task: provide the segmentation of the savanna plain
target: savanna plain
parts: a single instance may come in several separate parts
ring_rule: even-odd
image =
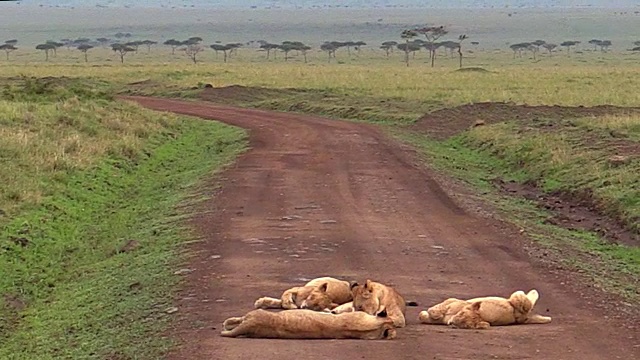
[[[250,135],[269,122],[244,128],[233,121],[204,121],[198,117],[151,110],[130,101],[146,97],[180,100],[183,107],[211,104],[318,116],[379,132],[388,141],[406,150],[412,160],[468,214],[484,223],[499,223],[508,244],[546,282],[563,291],[597,318],[589,323],[570,324],[573,334],[581,334],[580,326],[596,327],[625,343],[591,358],[640,358],[640,151],[640,47],[633,25],[639,15],[632,10],[578,10],[514,11],[484,11],[477,22],[462,11],[415,10],[408,14],[387,9],[373,15],[349,16],[350,11],[303,13],[314,21],[310,30],[294,20],[290,25],[271,10],[254,15],[225,13],[218,33],[215,22],[207,28],[186,9],[178,24],[135,24],[99,22],[93,27],[41,23],[47,34],[27,22],[3,29],[6,42],[0,72],[0,359],[156,359],[175,354],[191,340],[218,336],[219,325],[196,319],[203,307],[228,309],[230,300],[209,299],[191,314],[175,302],[196,290],[191,273],[204,241],[216,241],[193,225],[193,217],[204,217],[225,189],[237,161],[261,146]],[[494,294],[468,293],[470,279],[440,282],[437,293],[416,292],[421,308],[454,295],[473,297]],[[442,24],[447,32],[433,42],[449,41],[449,46],[431,46],[424,34],[401,38],[402,30]],[[295,262],[287,267],[295,275],[278,277],[269,284],[273,295],[300,282],[292,277],[304,275],[306,262]],[[458,340],[482,337],[478,344],[492,344],[491,329],[486,334],[470,331],[445,332],[451,347],[465,347]],[[558,348],[545,358],[590,358],[576,349],[571,355]],[[435,358],[499,358],[479,350],[476,356],[438,354]],[[558,335],[573,318],[570,313],[553,320]],[[400,342],[428,341],[431,334],[408,331],[412,338]],[[367,269],[347,269],[346,273],[365,281]],[[529,358],[513,344],[507,358]],[[259,31],[261,15],[270,14],[263,26],[279,36]],[[208,255],[211,262],[221,262],[234,254]],[[231,287],[221,272],[211,283]],[[276,261],[267,253],[255,253],[262,263]],[[248,298],[235,313],[247,311],[255,298]],[[72,16],[61,9],[54,9],[58,17]],[[436,48],[432,67],[428,46]],[[427,280],[431,273],[410,274]],[[234,353],[242,358],[242,343]],[[428,252],[421,261],[432,262]]]

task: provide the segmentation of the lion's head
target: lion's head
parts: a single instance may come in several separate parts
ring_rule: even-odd
[[[533,304],[531,301],[523,291],[516,291],[509,297],[509,302],[512,306],[514,310],[514,317],[517,323],[521,323],[525,322],[529,314],[533,308]]]
[[[482,319],[479,313],[481,304],[483,302],[480,301],[467,305],[450,319],[448,324],[453,326],[453,327],[465,329],[485,329],[489,328],[490,324]]]
[[[313,289],[307,297],[301,304],[301,308],[316,311],[326,311],[335,308],[338,304],[334,304],[327,293],[328,283],[324,283]]]
[[[361,285],[357,283],[352,283],[351,288],[353,299],[353,307],[355,311],[362,311],[371,315],[376,315],[380,308],[380,301],[370,280],[366,280],[365,284]]]

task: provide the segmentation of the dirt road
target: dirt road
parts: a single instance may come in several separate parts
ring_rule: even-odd
[[[185,343],[171,354],[171,359],[527,359],[640,359],[640,341],[637,329],[622,327],[620,322],[593,308],[572,288],[548,276],[546,271],[533,265],[521,249],[521,240],[498,223],[479,218],[458,207],[436,183],[432,175],[414,160],[412,152],[388,139],[371,126],[308,116],[170,100],[129,97],[146,107],[217,120],[251,130],[251,150],[239,158],[238,162],[221,176],[222,187],[193,222],[205,240],[192,246],[196,253],[191,266],[196,270],[188,275],[188,287],[177,304],[182,317],[175,335]],[[219,334],[222,321],[230,316],[238,316],[252,309],[254,300],[262,295],[277,296],[285,289],[315,277],[326,275],[362,281],[368,278],[396,286],[406,299],[419,302],[421,307],[407,309],[408,326],[398,332],[398,339],[391,341],[303,341],[221,338]],[[417,315],[420,310],[451,296],[470,297],[493,294],[507,295],[515,290],[537,288],[542,293],[536,311],[553,317],[552,324],[498,327],[485,331],[460,330],[418,324]]]

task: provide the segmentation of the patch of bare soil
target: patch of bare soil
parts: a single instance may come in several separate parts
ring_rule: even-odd
[[[514,182],[506,182],[499,180],[494,182],[497,187],[506,193],[525,198],[534,202],[540,207],[548,210],[554,215],[545,222],[571,230],[585,230],[597,233],[610,242],[632,246],[640,246],[640,235],[627,230],[625,226],[607,216],[603,216],[593,204],[593,200],[589,194],[582,195],[557,193],[548,194],[531,184],[521,184]]]
[[[640,109],[619,107],[607,105],[592,107],[535,106],[502,103],[486,102],[465,105],[439,110],[426,114],[413,125],[413,129],[429,135],[437,139],[445,139],[465,131],[477,124],[491,124],[508,121],[529,122],[541,120],[560,120],[570,118],[616,114],[640,113]]]
[[[290,95],[300,92],[296,90],[282,89],[274,89],[259,87],[249,87],[238,85],[230,85],[232,86],[204,88],[200,93],[198,97],[202,100],[218,103],[225,103],[234,104],[240,102],[250,102],[264,100],[274,97]]]
[[[250,130],[251,149],[211,185],[221,184],[191,222],[202,236],[202,241],[189,245],[192,254],[185,277],[185,287],[175,302],[177,325],[171,332],[181,343],[169,357],[173,359],[356,359],[425,359],[425,355],[431,359],[623,359],[640,358],[640,338],[636,318],[602,305],[612,303],[599,292],[573,286],[577,277],[569,272],[568,281],[535,265],[522,247],[523,238],[499,221],[475,216],[454,202],[415,156],[413,150],[393,142],[371,125],[333,120],[321,117],[164,99],[126,97],[149,108],[221,121]],[[394,285],[407,299],[421,303],[421,307],[407,309],[407,327],[398,330],[398,339],[391,341],[332,341],[233,339],[220,337],[220,325],[226,318],[246,314],[259,296],[278,296],[284,289],[301,284],[307,279],[332,274],[350,280],[372,279]],[[533,289],[542,293],[536,311],[554,317],[551,324],[498,327],[480,332],[417,324],[418,310],[453,296],[509,295],[511,291]]]

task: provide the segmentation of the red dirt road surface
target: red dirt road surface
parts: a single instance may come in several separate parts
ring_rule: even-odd
[[[189,248],[195,252],[182,296],[176,302],[179,326],[170,334],[182,342],[169,359],[371,359],[640,359],[640,339],[638,329],[596,307],[592,298],[581,296],[580,290],[549,275],[548,271],[532,263],[522,248],[522,239],[497,221],[480,218],[459,207],[434,180],[434,174],[419,164],[411,150],[393,142],[372,126],[295,114],[228,107],[205,103],[137,97],[124,97],[152,109],[213,119],[250,130],[251,149],[215,181],[223,185],[192,222],[204,239]],[[239,316],[253,309],[253,301],[262,296],[279,297],[283,290],[319,276],[333,276],[361,282],[368,278],[395,286],[406,299],[419,302],[420,306],[407,308],[407,327],[398,330],[398,338],[390,341],[338,340],[284,340],[221,338],[221,323],[230,316]],[[554,318],[551,324],[496,327],[483,331],[462,330],[418,323],[418,312],[451,296],[468,298],[485,295],[508,296],[512,291],[534,289],[542,294],[535,311]]]

